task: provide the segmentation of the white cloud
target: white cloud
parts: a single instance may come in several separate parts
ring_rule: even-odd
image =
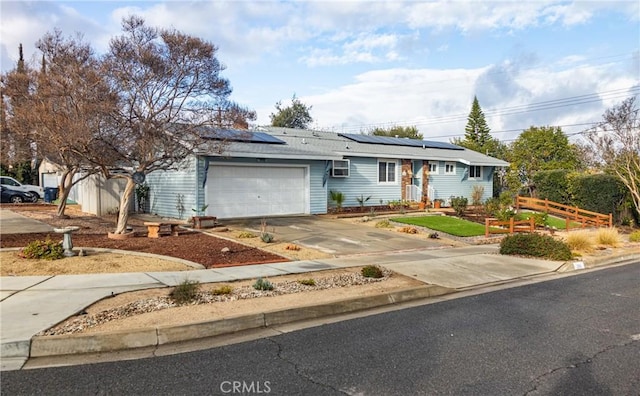
[[[80,14],[74,9],[70,7],[47,2],[19,2],[11,1],[2,3],[2,16],[0,26],[0,49],[2,53],[2,60],[1,69],[4,71],[14,68],[18,57],[18,44],[23,43],[25,60],[29,61],[38,62],[35,45],[36,41],[46,33],[56,28],[60,29],[65,36],[71,36],[79,32],[83,34],[85,41],[89,42],[96,46],[107,37],[105,27],[94,21]]]
[[[575,132],[587,127],[581,126],[570,127],[569,124],[597,122],[605,110],[630,95],[628,88],[636,86],[632,92],[639,93],[637,86],[638,80],[632,75],[613,72],[620,66],[616,64],[571,67],[563,70],[554,70],[554,65],[542,68],[518,70],[511,68],[515,62],[507,62],[477,69],[438,70],[430,69],[393,69],[373,71],[358,75],[354,82],[319,95],[301,97],[302,102],[313,106],[312,115],[317,122],[317,127],[339,131],[355,132],[366,131],[376,126],[388,127],[392,125],[417,126],[427,139],[449,140],[451,135],[462,136],[473,96],[477,95],[493,132],[515,129],[522,131],[532,125],[565,125],[565,132]],[[517,136],[517,132],[495,134],[498,139],[509,139]]]

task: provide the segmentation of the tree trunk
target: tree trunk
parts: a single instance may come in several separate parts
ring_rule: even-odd
[[[64,171],[61,182],[59,186],[59,200],[57,210],[57,217],[60,218],[69,218],[65,213],[67,203],[67,199],[70,193],[71,188],[73,184],[73,177],[76,171]]]
[[[117,225],[114,234],[123,234],[126,232],[126,228],[129,215],[129,210],[128,212],[135,188],[135,183],[131,177],[127,177],[127,183],[124,191],[120,199],[119,213]]]

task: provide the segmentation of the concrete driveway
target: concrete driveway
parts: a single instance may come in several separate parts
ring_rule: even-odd
[[[401,233],[383,229],[379,229],[366,225],[353,224],[347,221],[313,216],[295,216],[289,217],[266,218],[267,230],[275,236],[278,241],[293,243],[306,247],[316,249],[336,256],[410,250],[435,248],[443,246],[437,242],[408,236]],[[238,219],[221,221],[225,225],[257,233],[261,230],[261,219]]]
[[[52,232],[53,228],[47,224],[21,215],[7,209],[0,209],[0,234],[36,233],[41,233]]]

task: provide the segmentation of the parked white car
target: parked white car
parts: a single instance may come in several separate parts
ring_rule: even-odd
[[[13,190],[31,193],[33,193],[34,197],[34,203],[40,196],[40,200],[44,198],[44,191],[42,187],[34,185],[23,184],[11,177],[5,176],[0,176],[0,183],[1,185]]]

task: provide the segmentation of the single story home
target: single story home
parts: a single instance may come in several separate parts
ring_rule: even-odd
[[[492,196],[494,168],[509,166],[507,162],[448,143],[365,135],[270,127],[261,127],[250,131],[216,130],[207,135],[211,140],[227,142],[222,152],[202,152],[186,161],[180,170],[151,172],[145,179],[150,188],[147,211],[161,216],[185,219],[197,214],[231,218],[327,213],[334,204],[330,198],[330,191],[341,192],[345,195],[344,207],[359,206],[358,199],[370,197],[364,205],[375,206],[398,200],[416,201],[442,199],[447,203],[452,196],[464,196],[470,200],[474,186],[482,186],[484,190],[483,200]]]

